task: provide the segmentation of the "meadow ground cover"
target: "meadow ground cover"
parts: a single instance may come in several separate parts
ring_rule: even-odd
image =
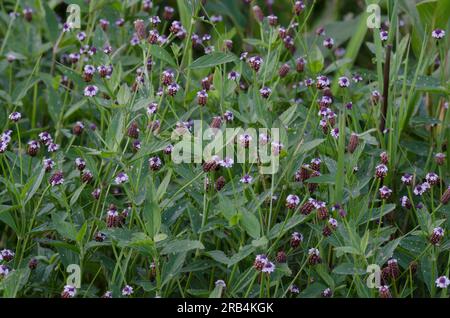
[[[448,237],[450,206],[449,22],[450,0],[319,1],[251,0],[153,0],[5,0],[0,3],[0,295],[4,297],[250,297],[304,298],[309,297],[448,297],[450,270],[450,241]]]

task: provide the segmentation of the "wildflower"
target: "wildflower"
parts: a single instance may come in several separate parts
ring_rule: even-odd
[[[279,155],[284,147],[284,145],[283,144],[276,141],[274,141],[271,143],[272,149],[272,154],[275,155]]]
[[[387,165],[389,162],[389,158],[387,153],[386,152],[382,152],[380,155],[380,159],[382,163],[382,164]]]
[[[431,236],[430,239],[431,244],[435,245],[439,245],[444,236],[444,229],[440,227],[435,227],[437,228],[434,228]]]
[[[417,196],[421,196],[430,189],[430,184],[428,182],[424,182],[421,184],[419,184],[414,188],[413,193]]]
[[[104,241],[106,238],[106,234],[102,232],[100,232],[100,231],[96,233],[94,239],[95,241],[100,242],[104,242]]]
[[[372,103],[376,104],[380,101],[381,97],[381,95],[379,91],[375,90],[373,92],[372,90],[371,97]]]
[[[127,131],[128,138],[129,137],[135,139],[137,139],[139,137],[139,133],[140,131],[138,125],[134,120],[130,125]]]
[[[76,293],[76,288],[74,286],[70,285],[65,285],[61,294],[61,297],[64,298],[71,298],[75,297]]]
[[[256,270],[261,271],[263,271],[262,270],[267,262],[268,262],[268,259],[266,255],[260,254],[261,255],[257,255],[256,257],[253,265]]]
[[[228,73],[228,79],[231,80],[235,81],[239,79],[240,78],[240,74],[239,73],[235,71],[230,71],[232,72]]]
[[[309,202],[317,209],[318,218],[321,220],[323,220],[327,218],[329,214],[327,207],[325,202],[315,200],[310,198]]]
[[[334,45],[334,39],[332,38],[326,38],[323,42],[323,46],[329,49],[331,49]]]
[[[162,162],[160,158],[158,157],[151,157],[149,160],[149,165],[151,170],[156,171],[157,171],[161,168]]]
[[[436,283],[436,287],[443,289],[447,288],[450,284],[450,279],[449,279],[445,276],[441,276],[437,278],[435,282]]]
[[[359,138],[357,134],[356,133],[352,133],[350,137],[349,143],[347,147],[347,151],[350,153],[353,153],[356,149],[359,143]]]
[[[306,64],[306,59],[302,57],[300,57],[296,59],[296,70],[299,74],[300,73],[304,71],[304,68]]]
[[[147,42],[151,44],[155,44],[157,43],[159,38],[159,34],[157,30],[153,29],[149,31],[149,34],[147,38]]]
[[[82,182],[86,183],[90,183],[92,181],[93,177],[93,175],[91,171],[86,169],[86,170],[83,171],[81,177]]]
[[[86,165],[86,163],[84,159],[78,157],[78,158],[75,159],[75,164],[77,169],[81,171],[83,171],[85,169]]]
[[[146,31],[144,22],[142,19],[138,19],[134,21],[134,28],[136,32],[136,34],[139,39],[139,40],[143,40],[146,36]]]
[[[62,171],[57,171],[50,177],[49,181],[52,187],[53,186],[60,185],[64,183],[64,180]]]
[[[316,171],[320,171],[320,167],[322,162],[320,158],[313,158],[310,163],[311,170],[312,169]]]
[[[107,31],[108,27],[109,27],[110,23],[108,20],[104,19],[101,19],[99,20],[100,26],[103,30],[103,31]]]
[[[338,48],[334,51],[335,56],[339,58],[343,57],[344,56],[346,52],[345,48],[340,47]]]
[[[308,261],[310,265],[315,265],[321,263],[320,253],[318,249],[314,248],[310,248],[308,251]]]
[[[120,226],[122,222],[122,220],[116,208],[112,203],[109,207],[108,212],[107,210],[106,223],[108,228],[111,228]]]
[[[446,155],[443,153],[437,153],[435,156],[435,161],[437,165],[443,165],[445,161]]]
[[[329,288],[325,288],[327,289],[323,290],[321,296],[322,294],[322,297],[328,298],[332,297],[333,293],[331,289]]]
[[[411,185],[413,180],[413,175],[407,173],[405,174],[401,177],[401,182],[405,184],[406,185]]]
[[[248,62],[251,68],[256,72],[258,72],[263,62],[263,59],[261,57],[257,56],[253,56],[249,58]]]
[[[150,12],[153,7],[153,2],[150,0],[143,0],[142,5],[142,6],[143,11]]]
[[[200,106],[205,106],[207,103],[208,99],[208,95],[206,91],[204,90],[200,90],[202,91],[197,92],[197,101]]]
[[[271,273],[275,270],[275,264],[269,261],[267,261],[266,264],[265,264],[263,269],[261,270],[262,272],[270,274]]]
[[[312,199],[314,198],[309,198],[300,208],[300,213],[305,215],[309,215],[316,207],[316,200]]]
[[[119,18],[115,21],[115,25],[118,27],[120,27],[124,26],[125,22],[125,19],[123,18]]]
[[[300,202],[299,196],[291,194],[287,196],[286,201],[286,207],[290,209],[295,209],[298,205]]]
[[[388,267],[391,278],[395,279],[399,277],[400,275],[400,271],[397,260],[394,258],[390,258],[387,263],[388,264],[387,269]]]
[[[9,119],[14,122],[18,122],[21,118],[22,117],[20,112],[13,112],[9,115]]]
[[[221,176],[216,180],[215,184],[215,188],[218,192],[219,191],[224,187],[226,182],[225,183],[225,178],[222,176]]]
[[[8,249],[4,249],[0,251],[0,261],[3,260],[6,262],[8,262],[12,260],[14,258],[15,254],[14,252]]]
[[[299,290],[298,286],[294,285],[292,285],[289,287],[289,291],[294,294],[299,294],[300,292],[300,288]]]
[[[388,286],[384,285],[382,286],[380,286],[378,290],[379,290],[379,294],[380,298],[392,298],[390,291]]]
[[[295,248],[299,246],[302,241],[303,243],[303,235],[301,233],[297,232],[293,232],[291,236],[290,242],[290,246],[293,248]]]
[[[163,151],[164,153],[164,154],[168,155],[171,154],[174,148],[174,146],[170,144],[169,145],[165,147]]]
[[[440,39],[442,39],[445,35],[445,31],[441,29],[438,28],[438,29],[433,30],[432,33],[432,37],[439,40]]]
[[[103,298],[112,298],[112,293],[111,291],[107,291],[100,297]]]
[[[173,71],[169,70],[164,70],[162,73],[162,78],[161,80],[163,85],[167,86],[168,85],[172,83],[174,79],[175,75]]]
[[[294,5],[293,10],[295,14],[296,15],[300,15],[301,13],[305,8],[305,3],[304,5],[303,1],[295,1]]]
[[[43,163],[44,168],[46,172],[48,172],[52,170],[54,168],[55,164],[53,160],[49,158],[44,158]]]
[[[218,280],[215,282],[215,286],[223,288],[226,288],[226,283],[222,280]]]
[[[271,90],[269,87],[264,87],[259,90],[259,91],[262,97],[266,99],[269,97],[272,91]]]
[[[341,88],[348,87],[350,84],[350,82],[348,78],[344,76],[339,78],[338,83]]]
[[[125,296],[131,296],[133,293],[133,288],[131,286],[127,285],[125,285],[125,286],[122,290],[122,295]]]
[[[220,161],[219,163],[221,167],[227,168],[231,168],[233,166],[234,162],[235,161],[231,158],[227,157],[226,158]]]
[[[90,86],[85,87],[84,92],[84,96],[91,97],[95,97],[97,94],[99,90],[98,90],[97,86],[93,85],[88,85]]]
[[[339,128],[335,128],[331,130],[330,134],[334,139],[338,139],[339,137]]]
[[[287,259],[287,256],[285,252],[283,251],[278,251],[276,257],[276,261],[279,263],[286,263]]]
[[[180,21],[179,21],[176,20],[172,22],[170,27],[169,29],[171,33],[176,34],[183,30],[183,27]]]
[[[70,53],[69,55],[69,59],[72,64],[74,64],[78,62],[80,58],[80,54],[76,53]]]
[[[278,23],[278,17],[272,14],[267,17],[270,27],[271,26],[276,26]]]
[[[59,148],[60,146],[59,145],[54,143],[50,143],[48,146],[47,150],[49,151],[47,152],[56,152]]]
[[[363,81],[363,80],[362,76],[358,74],[354,74],[352,78],[352,80],[356,83]]]
[[[380,196],[383,199],[387,199],[391,196],[392,192],[393,191],[386,186],[382,186],[379,190]]]
[[[210,22],[216,23],[221,22],[223,19],[222,15],[211,15],[210,20],[212,21]]]
[[[252,140],[252,136],[246,133],[243,134],[239,136],[239,141],[242,147],[247,148],[248,148],[250,143]]]
[[[317,83],[316,85],[318,89],[323,89],[330,86],[330,82],[328,78],[325,76],[321,75],[317,77]]]
[[[172,19],[173,16],[175,11],[174,8],[173,8],[169,6],[165,6],[164,8],[163,17],[165,20],[169,20]]]
[[[123,172],[121,172],[116,176],[115,181],[115,183],[118,184],[122,184],[128,182],[129,179],[127,174]]]
[[[178,91],[180,88],[180,86],[179,85],[175,83],[170,83],[172,84],[168,85],[167,92],[169,96],[175,96]]]
[[[254,5],[252,9],[253,11],[253,13],[257,21],[262,22],[264,18],[264,15],[262,10],[258,5]]]
[[[154,16],[150,17],[150,23],[154,26],[152,27],[157,27],[161,22],[161,18],[160,20],[159,16]]]
[[[94,199],[97,200],[99,199],[101,193],[101,189],[99,188],[97,188],[93,190],[91,194]]]
[[[6,56],[6,58],[8,62],[8,63],[12,63],[16,60],[16,56],[14,54],[10,53],[9,52]]]
[[[388,37],[388,31],[384,30],[380,32],[380,37],[381,41],[387,41]]]
[[[409,196],[402,196],[400,199],[401,206],[407,209],[411,209],[412,208],[412,204],[408,197]]]
[[[246,184],[250,184],[253,180],[253,178],[249,175],[247,174],[243,176],[240,180],[240,182]]]
[[[427,173],[425,178],[426,180],[430,185],[431,186],[436,185],[439,181],[439,177],[436,173],[432,172],[428,173]]]
[[[33,9],[29,7],[25,7],[23,10],[23,14],[26,20],[26,21],[30,22],[32,21],[33,13]]]
[[[386,177],[388,170],[387,166],[384,164],[380,164],[375,167],[375,177],[379,179],[384,179],[382,178]]]
[[[3,264],[1,265],[0,266],[0,280],[7,276],[8,275],[10,271],[8,267],[9,266],[7,266]]]
[[[36,156],[39,150],[40,146],[38,142],[34,140],[30,140],[32,141],[29,141],[27,145],[28,145],[27,150],[27,154],[33,157]]]
[[[215,171],[219,169],[220,167],[220,161],[218,157],[216,156],[214,156],[210,159],[212,160],[205,161],[205,162],[203,165],[203,171],[206,172]]]
[[[132,144],[132,148],[133,152],[136,152],[141,149],[141,142],[137,139],[133,141]]]
[[[282,78],[286,77],[290,70],[290,68],[289,64],[285,63],[280,67],[280,68],[278,72],[279,76]]]
[[[33,257],[34,258],[31,258],[28,264],[28,266],[30,270],[34,270],[36,269],[38,265],[38,261],[37,259]]]
[[[443,194],[440,200],[443,205],[447,204],[450,200],[450,185]]]

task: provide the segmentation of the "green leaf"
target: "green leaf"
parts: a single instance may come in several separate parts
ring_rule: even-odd
[[[237,57],[233,54],[229,53],[217,52],[213,52],[213,53],[206,55],[202,56],[193,62],[189,67],[191,69],[195,69],[208,68],[227,63],[232,62],[237,60]]]
[[[57,18],[54,11],[50,9],[50,8],[47,3],[48,2],[43,1],[45,2],[41,2],[44,8],[45,14],[45,16],[46,28],[49,35],[49,38],[52,43],[56,43],[57,40],[59,36],[59,30]]]
[[[109,127],[108,128],[106,136],[106,143],[109,149],[116,152],[124,135],[125,123],[124,113],[121,111],[119,111],[114,114]]]
[[[196,240],[175,240],[166,244],[161,252],[163,254],[167,254],[182,253],[187,252],[194,249],[204,249],[204,246],[200,241]]]
[[[158,203],[163,197],[165,193],[166,195],[167,188],[170,182],[172,174],[172,170],[168,170],[168,171],[162,182],[161,182],[159,186],[156,195]]]
[[[15,233],[18,233],[18,229],[15,221],[12,215],[11,214],[10,210],[14,208],[13,206],[1,205],[0,206],[0,221],[4,222],[6,224],[12,229],[13,229]]]
[[[249,212],[244,210],[245,211],[241,211],[241,220],[240,220],[244,228],[249,235],[254,238],[257,239],[260,237],[261,233],[261,229],[259,221],[257,217],[253,214]]]
[[[150,54],[154,57],[163,61],[167,63],[171,66],[173,67],[177,67],[177,65],[173,57],[163,48],[157,45],[152,45],[154,44],[150,45]]]
[[[151,237],[153,237],[158,234],[161,226],[161,213],[159,205],[156,202],[152,201],[147,201],[144,206],[143,211],[143,216],[147,232],[147,234]]]
[[[315,148],[325,141],[325,139],[317,139],[307,142],[300,146],[299,153],[299,154],[303,154]]]
[[[27,191],[26,197],[24,203],[25,204],[32,198],[39,188],[41,184],[45,174],[45,170],[43,167],[40,171],[38,176],[37,177],[33,177],[29,182],[31,182],[33,185],[30,191],[28,193]]]
[[[130,100],[132,95],[130,89],[127,84],[122,84],[120,87],[120,88],[117,95],[117,101],[119,105],[127,105]]]
[[[355,264],[351,263],[342,263],[338,265],[333,269],[333,273],[339,275],[363,275],[367,272],[364,269],[358,268],[355,267]]]
[[[319,73],[322,70],[324,66],[324,58],[322,53],[316,44],[315,44],[311,50],[310,56],[309,67],[310,71],[315,74]]]
[[[375,220],[379,220],[381,216],[383,216],[389,213],[395,209],[396,205],[394,204],[387,204],[382,208],[375,208],[371,211],[368,209],[364,210],[362,214],[360,215],[358,219],[358,223],[359,225]]]

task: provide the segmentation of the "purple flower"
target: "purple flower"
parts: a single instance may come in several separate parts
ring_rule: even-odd
[[[116,176],[115,181],[115,183],[118,184],[122,184],[128,182],[129,179],[127,174],[123,172],[121,172]]]
[[[88,85],[84,90],[84,95],[88,97],[92,97],[96,96],[98,92],[98,88],[94,85]]]
[[[436,39],[442,39],[445,35],[445,31],[441,29],[438,28],[438,29],[433,30],[432,33],[432,37]]]

